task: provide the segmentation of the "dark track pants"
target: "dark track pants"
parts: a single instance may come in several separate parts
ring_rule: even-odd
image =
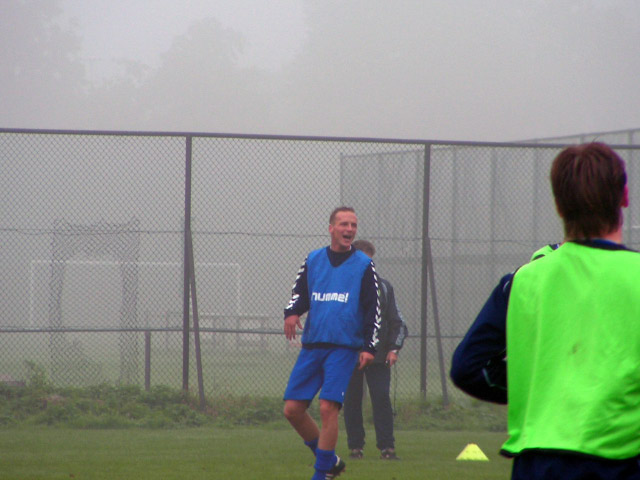
[[[363,371],[355,369],[350,381],[345,397],[343,408],[347,439],[349,449],[360,449],[364,447],[365,441],[365,433],[362,414],[364,378],[366,378],[372,404],[374,424],[376,435],[376,445],[378,449],[394,448],[393,421],[393,414],[390,396],[390,389],[391,369],[385,363],[373,363]]]

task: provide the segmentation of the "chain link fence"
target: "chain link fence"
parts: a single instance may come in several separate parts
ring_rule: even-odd
[[[297,270],[310,250],[328,244],[328,215],[335,206],[352,205],[359,216],[359,236],[375,243],[377,272],[392,283],[410,333],[393,374],[392,388],[395,398],[430,398],[456,401],[465,397],[447,382],[451,354],[501,275],[526,262],[537,247],[562,239],[562,230],[554,209],[548,179],[550,162],[566,142],[488,144],[351,139],[144,133],[0,130],[0,262],[0,381],[22,383],[31,363],[41,366],[57,385],[93,385],[106,382],[193,388],[199,349],[204,393],[281,397],[300,345],[284,339],[283,314]],[[615,145],[626,160],[631,192],[640,192],[639,151],[629,133],[629,145]],[[640,245],[640,201],[633,195],[625,220],[625,242],[634,249]],[[195,275],[184,266],[191,250]],[[194,342],[193,326],[200,327],[199,343]]]

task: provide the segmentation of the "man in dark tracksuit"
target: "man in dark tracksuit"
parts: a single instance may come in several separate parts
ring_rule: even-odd
[[[388,281],[379,277],[381,314],[378,350],[372,364],[362,370],[355,369],[345,396],[344,407],[344,418],[351,458],[362,458],[365,441],[365,434],[362,411],[364,378],[366,377],[372,403],[374,424],[376,435],[376,446],[381,452],[381,459],[398,459],[395,452],[395,441],[393,433],[393,414],[390,396],[391,367],[395,364],[398,358],[398,352],[402,347],[408,332],[405,322],[396,304],[393,287]],[[375,245],[365,240],[356,240],[352,245],[372,258],[375,253]]]

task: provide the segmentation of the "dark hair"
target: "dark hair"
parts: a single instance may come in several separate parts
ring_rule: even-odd
[[[355,248],[364,252],[370,257],[374,257],[376,250],[374,244],[369,241],[362,239],[358,239],[353,242],[352,245]]]
[[[355,209],[352,207],[345,206],[341,206],[336,208],[331,212],[330,217],[330,224],[333,224],[335,220],[337,213],[342,212],[351,212],[355,213]]]
[[[605,143],[594,142],[581,145],[567,147],[554,159],[551,169],[551,185],[557,208],[564,223],[566,237],[570,239],[593,238],[611,233],[619,227],[622,221],[621,210],[626,182],[625,162]]]

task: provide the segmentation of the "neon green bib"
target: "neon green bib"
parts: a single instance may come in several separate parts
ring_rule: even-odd
[[[572,451],[613,459],[629,458],[640,454],[640,254],[633,251],[596,249],[568,241],[552,254],[524,266],[515,274],[509,300],[507,322],[508,427],[510,437],[502,447],[507,454],[517,454],[526,449],[554,449]]]

